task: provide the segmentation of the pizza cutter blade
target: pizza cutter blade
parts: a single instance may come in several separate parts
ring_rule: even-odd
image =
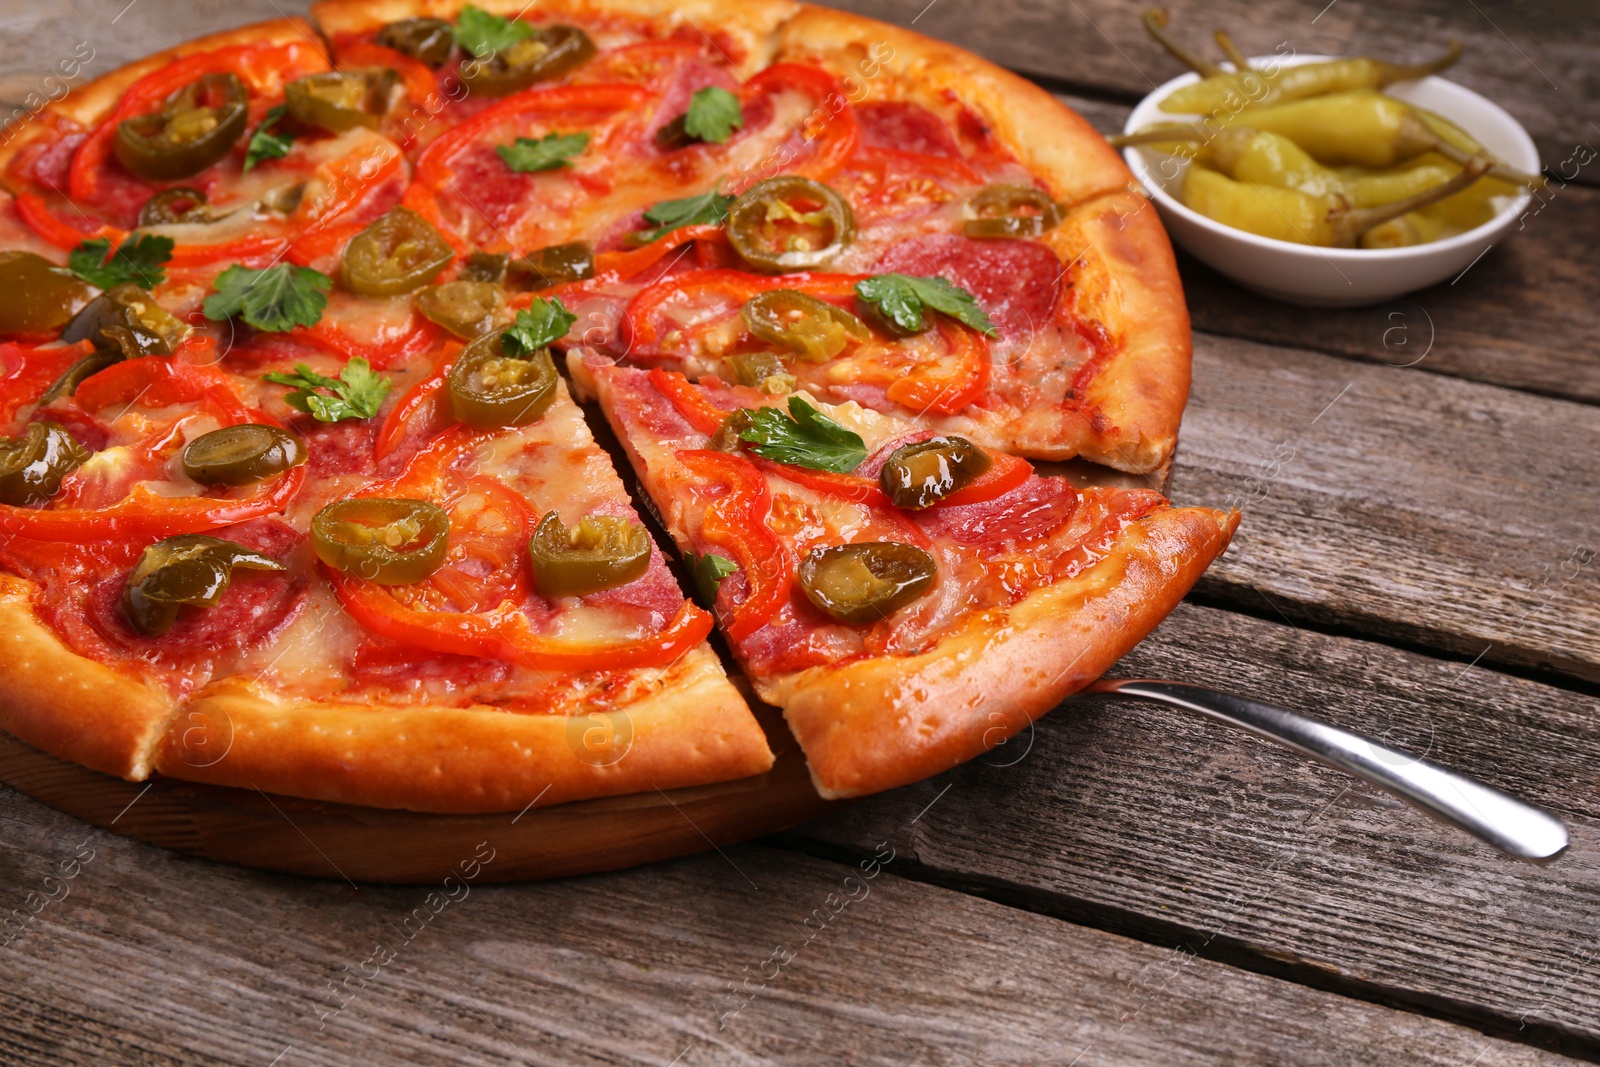
[[[1367,737],[1282,708],[1209,688],[1175,682],[1143,679],[1101,679],[1084,692],[1123,696],[1178,708],[1215,719],[1272,741],[1374,784],[1425,812],[1449,822],[1515,858],[1536,862],[1551,861],[1568,846],[1568,831],[1562,822],[1550,813],[1481,782]]]

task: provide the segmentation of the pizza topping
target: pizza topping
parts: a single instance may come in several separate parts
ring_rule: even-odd
[[[711,551],[699,556],[689,551],[684,558],[691,574],[696,600],[700,605],[709,609],[714,607],[722,580],[739,570],[738,564],[726,557]]]
[[[404,207],[395,207],[373,222],[348,242],[341,260],[341,281],[346,289],[363,296],[393,296],[412,291],[430,282],[441,273],[454,257],[454,250],[423,217]]]
[[[880,473],[880,480],[883,490],[898,508],[921,510],[948,497],[973,483],[993,466],[987,453],[964,438],[953,436],[939,436],[898,448],[887,459]]]
[[[377,34],[375,40],[378,45],[393,49],[433,67],[441,66],[450,58],[455,44],[455,30],[448,22],[434,18],[417,17],[399,20],[385,25]]]
[[[558,299],[534,298],[527,309],[519,310],[514,323],[501,337],[504,353],[513,356],[529,356],[565,337],[576,319]]]
[[[854,236],[855,218],[847,202],[834,189],[808,178],[789,175],[768,179],[751,186],[733,202],[727,213],[727,235],[736,252],[753,267],[771,273],[820,268],[833,259]]]
[[[529,173],[558,169],[568,166],[572,158],[580,154],[588,147],[591,137],[588,132],[563,133],[551,132],[540,138],[519,137],[512,144],[496,146],[496,152],[510,169],[519,173]]]
[[[294,375],[274,371],[263,376],[266,381],[294,387],[283,399],[290,407],[312,415],[318,422],[335,422],[347,419],[365,419],[375,416],[391,385],[388,380],[373,372],[366,360],[357,358],[349,361],[336,379],[317,373],[304,363],[296,364]]]
[[[705,498],[698,539],[725,550],[738,564],[743,575],[744,597],[723,616],[722,623],[730,640],[737,641],[760,629],[789,597],[794,575],[794,561],[765,520],[773,502],[765,477],[745,458],[709,449],[677,450],[675,457],[691,473],[709,482],[702,492]]]
[[[789,417],[772,407],[742,409],[729,418],[740,420],[734,430],[740,439],[748,443],[755,454],[772,461],[839,473],[847,473],[855,469],[866,458],[867,452],[862,437],[819,411],[800,396],[790,396],[788,403]]]
[[[971,217],[965,222],[963,230],[966,236],[974,238],[1000,238],[1035,237],[1059,225],[1063,215],[1061,206],[1038,187],[1009,184],[995,184],[984,187],[968,199],[966,207]]]
[[[0,252],[0,333],[43,333],[57,329],[71,321],[93,298],[93,288],[73,273],[32,252],[12,250]]]
[[[426,288],[415,297],[414,306],[424,317],[463,339],[470,340],[490,331],[503,319],[506,307],[505,294],[501,286],[488,281],[460,279]]]
[[[449,546],[450,516],[445,510],[429,502],[415,499],[364,497],[335,502],[321,509],[311,521],[311,539],[314,552],[322,562],[341,572],[382,585],[405,585],[423,581],[444,564]]]
[[[745,302],[741,309],[741,316],[750,333],[763,340],[784,348],[807,361],[824,362],[836,356],[852,343],[864,341],[870,336],[866,325],[849,311],[795,289],[773,289],[758,294]]]
[[[172,629],[182,606],[215,607],[227,589],[234,569],[281,571],[286,569],[279,561],[236,543],[205,535],[181,535],[168,538],[146,548],[127,581],[122,602],[129,623],[142,634],[153,637]]]
[[[874,267],[877,273],[911,272],[921,276],[938,276],[971,295],[1004,340],[1025,342],[1047,326],[1060,302],[1066,268],[1055,252],[1045,242],[998,239],[974,240],[958,234],[933,233],[903,241],[887,250]]]
[[[730,354],[727,360],[739,384],[755,388],[764,393],[778,395],[793,392],[799,381],[789,370],[778,353],[767,351]]]
[[[876,310],[885,324],[904,334],[920,333],[931,325],[924,316],[927,309],[941,312],[988,336],[995,336],[998,331],[971,293],[940,277],[919,277],[896,273],[876,275],[857,283],[855,289],[858,296]]]
[[[657,131],[656,140],[658,146],[666,150],[680,148],[693,143],[724,143],[730,139],[734,130],[743,128],[744,117],[738,97],[726,89],[716,86],[709,86],[698,90],[691,97],[687,110]]]
[[[152,196],[141,206],[138,217],[138,226],[144,227],[209,221],[208,213],[203,210],[207,204],[207,195],[201,190],[186,186],[179,186],[163,190]]]
[[[558,375],[547,347],[540,347],[525,356],[510,355],[507,340],[514,332],[509,330],[499,334],[490,333],[479,337],[466,347],[451,368],[446,380],[452,414],[459,423],[482,428],[521,426],[537,421],[555,399]]]
[[[234,265],[227,268],[213,282],[215,292],[204,300],[203,312],[207,318],[217,321],[237,316],[255,329],[272,332],[283,332],[298,327],[310,327],[317,324],[327,304],[326,292],[333,286],[330,278],[310,268],[279,263],[261,270]]]
[[[248,97],[244,85],[234,73],[208,73],[172,93],[158,110],[122,121],[117,127],[113,148],[117,159],[134,175],[148,180],[163,181],[185,178],[196,174],[224,158],[244,132],[248,121]]]
[[[280,104],[269,109],[251,137],[241,171],[246,174],[257,165],[265,161],[285,158],[292,146],[295,138],[293,133],[280,128],[282,121],[288,113],[288,106]]]
[[[531,540],[530,552],[537,591],[547,598],[584,596],[636,580],[644,574],[650,560],[651,546],[649,535],[640,523],[616,516],[589,516],[570,528],[564,525],[556,512],[552,511],[541,520]]]
[[[306,75],[287,84],[285,88],[285,105],[289,115],[303,125],[339,133],[361,126],[375,130],[389,110],[399,83],[399,74],[388,67],[322,72]]]
[[[241,423],[206,433],[189,442],[182,455],[183,468],[191,479],[203,485],[244,485],[273,477],[306,462],[307,450],[301,439],[279,427],[254,423]]]
[[[112,254],[110,239],[104,237],[84,241],[69,253],[67,269],[102,290],[130,284],[149,290],[161,284],[166,277],[163,265],[171,259],[174,242],[170,237],[137,234],[130,237]]]
[[[539,82],[558,78],[592,57],[596,51],[593,41],[581,30],[570,26],[558,25],[539,30],[525,24],[496,18],[469,6],[462,12],[457,29],[457,39],[473,55],[460,66],[460,76],[472,91],[497,98],[529,88]],[[501,24],[488,34],[478,32],[478,28],[487,27],[489,19]],[[469,17],[474,30],[468,34]],[[490,39],[495,34],[502,38],[498,41]]]
[[[586,242],[572,242],[539,249],[520,259],[509,259],[505,265],[505,272],[529,289],[537,290],[591,278],[596,274],[594,248]]]
[[[928,593],[937,578],[937,566],[929,553],[912,545],[895,542],[868,542],[813,549],[800,563],[796,579],[809,601],[828,616],[850,625],[866,625],[877,622]]]
[[[657,203],[643,212],[644,220],[657,224],[656,228],[633,233],[628,236],[628,243],[638,246],[652,243],[682,227],[724,223],[736,198],[712,190],[700,195]]]
[[[23,436],[0,438],[0,502],[14,506],[35,506],[54,496],[60,490],[62,478],[88,460],[90,452],[61,425],[55,422],[37,421],[29,424]]]

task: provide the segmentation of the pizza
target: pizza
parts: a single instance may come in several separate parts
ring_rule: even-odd
[[[918,780],[990,748],[1095,678],[1158,623],[1227,544],[1238,514],[1173,506],[1153,490],[1080,487],[1034,466],[1075,457],[1158,480],[1171,458],[1189,383],[1189,325],[1167,237],[1106,142],[1043,91],[956,48],[826,8],[783,2],[324,0],[311,13],[195,40],[102,77],[39,112],[0,148],[0,728],[56,756],[135,781],[157,775],[332,801],[434,812],[487,812],[750,777],[771,769],[774,754],[744,686],[783,711],[824,796],[855,796]]]

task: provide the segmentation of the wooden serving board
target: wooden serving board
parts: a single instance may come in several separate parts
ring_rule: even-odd
[[[204,785],[158,776],[146,782],[129,782],[59,759],[0,731],[0,781],[54,808],[121,835],[194,856],[252,868],[354,882],[437,883],[474,857],[482,842],[494,849],[494,863],[484,865],[475,881],[533,880],[621,869],[729,845],[804,822],[835,806],[815,793],[799,747],[781,726],[762,716],[777,762],[767,774],[713,785],[612,797],[512,812],[472,815],[440,815],[321,802],[245,789]]]

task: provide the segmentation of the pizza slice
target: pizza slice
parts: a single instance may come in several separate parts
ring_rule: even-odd
[[[1175,507],[1148,489],[1075,488],[1063,478],[1039,476],[1025,460],[852,404],[824,404],[803,391],[780,397],[708,380],[697,385],[673,371],[634,369],[572,352],[567,362],[582,390],[596,396],[673,538],[689,558],[695,580],[760,697],[780,707],[807,756],[818,789],[829,798],[865,794],[922,779],[987,750],[1099,676],[1164,617],[1226,546],[1239,519],[1237,512]]]
[[[220,362],[211,337],[189,337],[171,356],[118,360],[51,396],[51,388],[88,345],[2,345],[0,523],[0,625],[8,647],[0,662],[0,727],[56,755],[137,781],[150,773],[332,801],[440,812],[494,811],[761,774],[773,761],[763,731],[705,643],[712,619],[684,596],[542,348],[500,360],[495,332],[475,347],[447,344],[398,396],[375,371],[263,371],[277,357],[241,347]]]

